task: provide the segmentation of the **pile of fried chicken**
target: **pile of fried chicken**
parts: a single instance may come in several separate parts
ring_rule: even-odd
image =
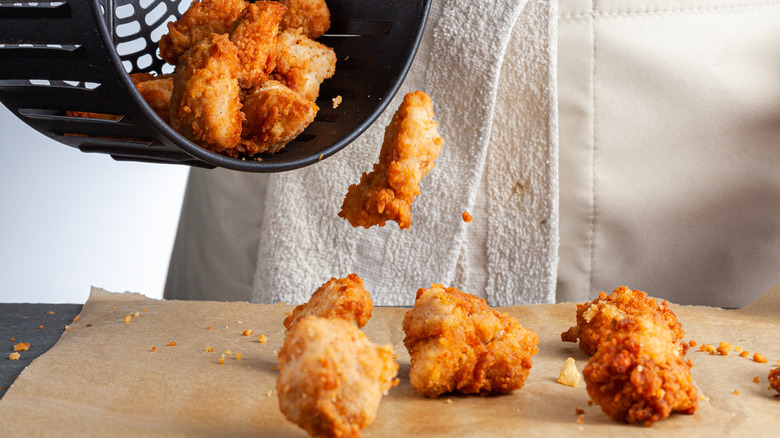
[[[214,152],[237,158],[277,152],[302,132],[313,120],[319,108],[315,103],[321,83],[335,73],[336,56],[334,50],[314,40],[326,32],[330,25],[330,13],[324,0],[290,0],[249,2],[244,0],[195,0],[178,21],[168,23],[168,33],[159,41],[160,55],[167,63],[175,66],[175,73],[166,75],[139,73],[130,75],[140,93],[155,112],[178,132],[193,142]]]

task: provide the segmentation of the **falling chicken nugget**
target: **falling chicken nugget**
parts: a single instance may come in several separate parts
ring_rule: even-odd
[[[416,91],[406,95],[402,103],[394,115],[390,124],[386,129],[378,163],[374,164],[372,172],[363,174],[359,184],[350,186],[342,206],[339,216],[348,220],[352,226],[369,228],[374,225],[383,226],[387,220],[396,221],[401,229],[408,229],[412,223],[411,204],[415,197],[420,194],[419,182],[435,165],[435,161],[441,150],[443,140],[438,133],[430,97],[422,91]]]

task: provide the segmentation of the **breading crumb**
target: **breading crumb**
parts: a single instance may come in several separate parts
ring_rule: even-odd
[[[138,311],[132,313],[133,318],[134,317],[138,317],[140,316],[140,312],[136,312]]]
[[[579,408],[580,407],[575,407],[575,414],[577,415],[581,415],[585,413],[585,411],[584,410]]]
[[[151,351],[154,352],[158,351],[157,350],[157,349],[154,345],[152,348],[151,346]]]
[[[70,331],[71,329],[72,328],[68,325],[65,326],[65,331]]]
[[[222,355],[221,356],[219,360],[219,364],[222,365],[224,364],[225,360],[225,356],[224,354]]]
[[[767,359],[766,358],[763,354],[759,353],[754,353],[753,358],[754,361],[758,363],[767,363]]]
[[[48,311],[47,314],[49,315],[53,315],[56,313],[53,311]]]
[[[214,348],[209,346],[208,345],[205,349],[206,352],[213,352],[214,350]]]
[[[565,362],[562,370],[558,378],[557,382],[567,386],[573,387],[577,386],[581,379],[581,375],[576,367],[575,361],[572,357],[568,357]]]
[[[72,321],[74,322],[79,320],[80,319],[80,315],[78,315],[74,317]]]
[[[20,354],[18,352],[14,352],[9,355],[9,360],[17,360],[20,358]]]
[[[731,343],[725,342],[720,342],[718,347],[717,350],[718,353],[725,356],[729,354],[729,352],[733,349],[733,345]]]
[[[690,342],[689,340],[689,346],[692,347],[696,347],[697,344],[695,340],[691,340]]]
[[[268,337],[264,334],[260,334],[258,337],[259,342],[265,344],[268,340]]]
[[[750,354],[748,350],[744,350],[740,353],[740,357],[746,357]]]
[[[41,330],[45,329],[44,328],[44,326],[42,325],[38,328]]]
[[[242,353],[238,352],[235,355],[236,360],[241,360],[243,356]]]
[[[169,343],[169,346],[176,346],[176,342],[172,341]]]
[[[759,383],[760,381],[759,377],[757,375],[755,378],[754,376],[753,382],[755,383]]]
[[[473,217],[466,211],[463,211],[462,214],[462,220],[467,223],[473,222],[472,221]]]
[[[223,354],[224,355],[228,356],[232,355],[232,351],[230,349],[226,349]]]
[[[451,404],[453,403],[451,399],[447,399],[446,402],[447,404]]]
[[[739,391],[738,390],[734,390],[733,393],[735,395],[739,395]]]
[[[740,353],[742,351],[742,347],[740,346],[736,346],[734,349],[734,350],[736,353]]]
[[[273,391],[271,390],[269,390],[267,394],[267,396],[270,396],[268,397],[272,396]]]
[[[131,315],[126,315],[123,320],[126,324],[130,323],[132,318]]]
[[[206,330],[210,330],[211,327],[210,326],[206,326]]]
[[[338,95],[332,99],[333,107],[333,109],[336,109],[342,103],[343,99],[341,95]]]
[[[583,424],[584,420],[584,414],[581,414],[578,416],[577,423],[582,424]]]
[[[247,329],[243,331],[243,336],[249,336],[253,334],[254,332],[255,331],[251,329]]]
[[[30,345],[29,343],[19,343],[15,345],[14,344],[13,349],[15,351],[26,351],[29,349]]]

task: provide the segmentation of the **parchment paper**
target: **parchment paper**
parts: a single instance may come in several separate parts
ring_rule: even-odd
[[[133,293],[115,294],[94,288],[78,319],[51,350],[34,361],[19,377],[0,402],[0,428],[2,436],[74,436],[81,437],[130,436],[171,436],[194,437],[219,436],[306,437],[306,433],[287,421],[279,411],[275,391],[276,355],[283,341],[283,319],[293,306],[153,300]],[[588,360],[574,344],[561,342],[559,335],[575,321],[575,306],[571,303],[509,307],[504,309],[540,335],[540,347],[525,387],[509,395],[491,397],[446,395],[436,399],[422,398],[409,386],[409,356],[403,345],[402,319],[407,308],[377,308],[365,331],[375,343],[392,343],[398,356],[400,382],[381,403],[375,423],[363,431],[365,437],[432,436],[513,436],[534,437],[571,436],[717,436],[773,436],[780,428],[780,396],[768,389],[767,375],[780,357],[780,283],[754,304],[738,311],[671,305],[685,328],[686,338],[700,344],[727,341],[751,351],[763,353],[770,362],[760,364],[731,352],[728,356],[710,355],[692,347],[688,356],[694,362],[693,377],[705,397],[695,415],[674,415],[649,427],[613,423],[595,406],[589,406],[584,382],[574,388],[555,383],[566,357],[575,357],[580,372]],[[585,411],[583,424],[577,423],[576,407]],[[127,324],[122,320],[134,311],[140,313]],[[221,354],[231,349],[223,365],[218,364]],[[268,343],[260,343],[258,334],[267,334]],[[250,337],[242,335],[246,329],[255,331]]]

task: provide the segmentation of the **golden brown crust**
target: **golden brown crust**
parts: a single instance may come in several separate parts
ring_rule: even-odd
[[[692,381],[689,362],[684,359],[685,345],[675,339],[675,335],[661,315],[656,312],[641,316],[630,316],[613,320],[611,329],[598,351],[591,357],[583,371],[588,393],[593,401],[600,406],[605,414],[615,421],[630,423],[640,422],[649,427],[654,422],[667,417],[673,412],[693,414],[698,406],[698,392]]]
[[[373,302],[368,291],[364,288],[364,281],[354,273],[340,279],[332,278],[317,289],[312,295],[309,301],[296,307],[291,314],[283,321],[288,332],[295,323],[309,316],[315,316],[325,318],[334,318],[344,320],[352,323],[359,328],[364,327],[372,315],[373,307]]]
[[[411,225],[411,203],[420,192],[419,184],[421,180],[435,165],[435,161],[441,150],[443,139],[438,135],[431,98],[422,91],[416,91],[406,95],[386,130],[378,164],[374,164],[372,172],[363,174],[359,184],[350,186],[344,200],[339,216],[348,220],[353,227],[361,226],[367,228],[375,225],[384,226],[386,221],[391,220],[396,221],[401,229],[408,229]]]
[[[237,49],[230,41],[227,35],[212,34],[184,53],[174,75],[174,83],[171,100],[170,117],[172,127],[193,142],[215,152],[221,152],[234,148],[240,140],[243,116],[239,97]]]
[[[247,6],[239,15],[230,28],[230,39],[237,47],[240,68],[239,77],[239,84],[241,88],[248,89],[265,82],[275,66],[277,46],[277,35],[279,31],[279,23],[286,9],[283,5],[275,1],[258,1]]]
[[[294,325],[287,336],[278,358],[279,373],[276,386],[280,409],[287,419],[301,427],[314,437],[359,437],[361,430],[373,422],[383,394],[388,392],[399,367],[393,360],[393,350],[391,345],[378,346],[372,343],[355,325],[341,319],[326,319],[309,316]]]
[[[537,353],[538,336],[532,331],[523,327],[517,320],[507,314],[491,310],[484,300],[468,293],[434,284],[431,288],[418,290],[414,308],[406,313],[403,323],[405,336],[404,343],[411,356],[410,380],[416,391],[425,397],[435,397],[444,393],[455,391],[466,394],[506,393],[522,388],[532,365],[532,356]]]
[[[771,388],[775,389],[780,394],[780,365],[776,368],[771,370],[768,377],[769,383]]]
[[[237,150],[246,155],[252,155],[265,152],[272,153],[279,151],[290,141],[297,137],[314,119],[318,111],[317,105],[301,96],[275,80],[268,80],[261,86],[247,92],[243,100],[242,111],[244,115],[241,144]]]
[[[320,86],[324,80],[333,76],[337,59],[333,49],[309,38],[298,29],[291,29],[283,32],[278,35],[277,53],[275,63],[275,67],[271,77],[280,82],[309,100],[316,101],[319,95]]]
[[[212,33],[221,34],[227,33],[232,24],[249,3],[243,0],[194,0],[188,10],[183,13],[179,20],[168,23],[168,34],[163,35],[159,43],[160,55],[165,61],[172,65],[178,65],[180,56],[191,47],[198,43]]]
[[[676,340],[682,340],[684,333],[682,326],[677,319],[673,311],[669,309],[666,301],[662,301],[659,306],[655,298],[649,298],[645,292],[621,286],[608,295],[602,291],[597,298],[592,301],[577,305],[577,324],[561,334],[562,340],[566,342],[579,342],[580,349],[586,354],[591,355],[595,354],[599,346],[608,333],[612,320],[616,318],[620,319],[626,316],[636,316],[658,314],[664,319],[674,335]]]
[[[301,28],[304,34],[312,39],[316,39],[323,35],[330,27],[330,13],[325,0],[278,0],[289,9],[282,20],[281,30]]]
[[[146,73],[137,73],[129,75],[140,94],[158,116],[166,123],[170,125],[170,104],[173,87],[173,75],[163,75],[157,76]]]

